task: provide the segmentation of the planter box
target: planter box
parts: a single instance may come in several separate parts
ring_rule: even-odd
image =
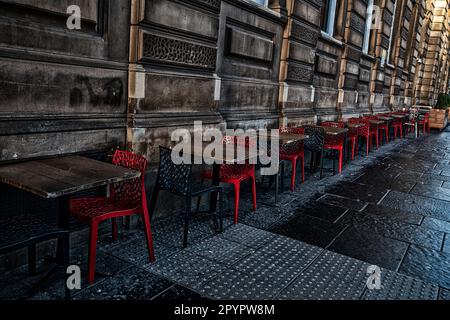
[[[433,128],[441,130],[445,128],[447,126],[448,118],[448,109],[444,110],[436,109],[431,109],[430,112],[429,116],[430,128]]]

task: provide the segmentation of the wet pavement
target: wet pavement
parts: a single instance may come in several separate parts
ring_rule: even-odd
[[[450,131],[437,132],[414,139],[410,136],[406,139],[394,141],[375,150],[368,157],[361,155],[346,166],[342,175],[333,176],[331,171],[326,171],[324,179],[319,180],[318,174],[307,174],[305,184],[298,184],[295,192],[284,191],[277,204],[273,204],[273,192],[265,186],[258,186],[258,212],[252,212],[248,184],[242,186],[242,201],[238,226],[231,226],[229,220],[224,234],[215,234],[211,218],[201,215],[194,219],[190,231],[188,249],[181,249],[182,226],[181,219],[177,215],[154,222],[153,229],[157,262],[149,265],[143,231],[122,229],[118,242],[113,243],[106,227],[98,245],[97,270],[115,274],[111,277],[97,277],[95,283],[89,286],[83,281],[82,289],[73,293],[74,299],[130,299],[134,300],[207,299],[450,299]],[[19,298],[38,277],[28,278],[24,267],[12,271],[1,277],[0,298]],[[60,299],[63,295],[63,280],[56,280],[46,289],[32,299]],[[367,270],[372,264],[381,268],[381,290],[369,289],[366,283],[369,276]],[[74,244],[71,261],[85,269],[87,265],[87,249]],[[45,270],[49,266],[43,262],[39,270]],[[288,187],[288,175],[284,185]],[[330,170],[331,162],[325,165]]]

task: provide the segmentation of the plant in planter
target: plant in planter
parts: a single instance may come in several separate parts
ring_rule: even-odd
[[[445,93],[440,93],[438,96],[438,98],[435,107],[437,109],[442,109],[440,110],[447,109],[450,107],[450,95]]]
[[[450,107],[450,95],[445,93],[440,93],[439,95],[434,109],[431,110],[429,117],[430,128],[436,128],[442,130],[447,126],[448,116],[448,110]]]

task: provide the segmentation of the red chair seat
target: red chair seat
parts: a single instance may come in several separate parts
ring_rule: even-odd
[[[90,198],[72,199],[70,203],[71,210],[71,214],[75,216],[81,220],[88,221],[93,219],[102,220],[110,219],[116,215],[116,213],[120,213],[120,217],[121,216],[129,214],[133,214],[141,210],[140,206],[135,204],[129,203],[117,202],[111,199],[102,197],[96,198]]]
[[[221,173],[220,181],[224,183],[228,183],[241,182],[252,177],[252,170],[253,169],[249,168],[243,172],[239,173],[230,173],[225,175]],[[213,174],[211,170],[206,170],[203,175],[205,179],[212,179]]]

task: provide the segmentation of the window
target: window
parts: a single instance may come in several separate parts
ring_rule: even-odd
[[[389,45],[387,53],[387,63],[392,65],[394,57],[394,52],[395,44],[393,44],[393,39],[396,39],[395,35],[398,28],[398,24],[399,20],[396,15],[397,15],[398,8],[399,4],[400,1],[396,0],[394,4],[393,20],[392,23],[390,33],[389,41]]]
[[[336,11],[336,4],[337,0],[325,0],[323,5],[322,8],[321,19],[321,23],[322,31],[331,37],[333,36],[334,32],[335,21]]]
[[[373,17],[373,0],[368,0],[367,12],[366,17],[366,21],[363,44],[362,51],[364,54],[368,54],[369,47],[369,43],[371,38],[372,29]]]
[[[253,2],[257,2],[256,3],[266,7],[268,6],[268,0],[252,0]]]
[[[405,66],[409,68],[412,59],[413,47],[415,43],[416,36],[416,32],[415,32],[417,25],[417,20],[419,3],[416,3],[413,8],[412,14],[410,22],[410,26],[408,39],[406,53],[406,61]]]
[[[343,29],[342,23],[339,22],[344,20],[344,14],[345,9],[342,0],[324,0],[324,3],[322,7],[321,18],[321,26],[323,33],[324,33],[331,37],[340,38],[342,37]]]

